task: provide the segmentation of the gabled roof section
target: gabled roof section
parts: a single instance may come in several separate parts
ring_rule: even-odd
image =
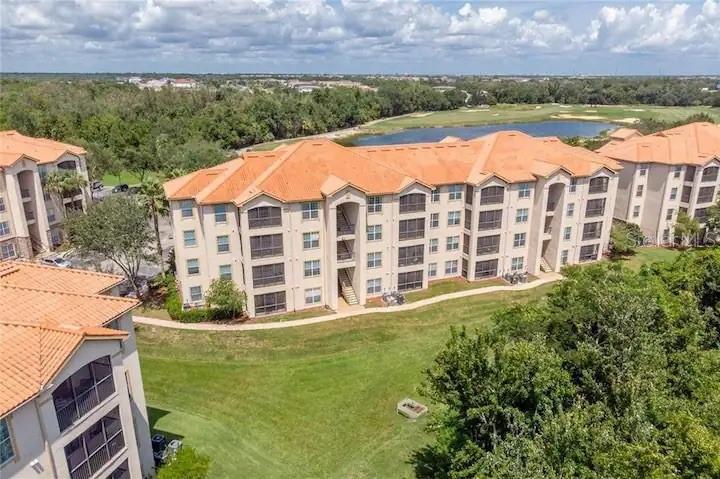
[[[123,282],[123,278],[119,276],[76,269],[57,268],[24,261],[6,261],[0,263],[0,285],[37,289],[61,289],[67,292],[90,294],[98,294],[103,293]]]
[[[78,146],[43,138],[36,138],[23,135],[14,130],[0,132],[0,167],[5,167],[10,166],[23,157],[29,158],[39,164],[52,163],[67,153],[77,156],[86,154],[86,150]]]
[[[633,137],[642,136],[642,134],[636,129],[622,127],[612,131],[609,135],[610,140],[617,140],[624,141],[628,139]]]
[[[363,147],[345,147],[326,139],[313,139],[282,146],[268,152],[245,152],[242,158],[184,176],[164,184],[166,193],[171,200],[194,198],[199,204],[229,203],[242,204],[264,194],[281,202],[294,202],[320,200],[348,184],[369,195],[396,194],[416,182],[431,189],[441,185],[470,183],[478,184],[495,175],[507,183],[534,181],[539,177],[546,177],[561,169],[573,176],[588,176],[604,167],[614,171],[621,169],[618,163],[591,151],[566,145],[556,138],[535,138],[517,131],[504,131],[469,141],[453,138],[447,142]]]
[[[612,141],[598,149],[597,152],[614,159],[636,163],[654,163],[674,165],[689,165],[702,166],[714,158],[720,158],[720,125],[704,122],[696,122],[649,135],[630,138],[624,141]]]

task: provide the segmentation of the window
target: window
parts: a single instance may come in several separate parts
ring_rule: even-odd
[[[673,177],[675,178],[679,178],[681,174],[682,170],[682,166],[678,166],[675,166],[673,170]]]
[[[414,246],[402,247],[398,249],[398,266],[401,267],[415,265],[420,264],[424,262],[424,245],[416,245]]]
[[[707,187],[700,187],[698,192],[697,203],[706,203],[714,201],[715,191],[715,186],[709,186]]]
[[[382,253],[380,252],[373,252],[367,254],[367,268],[374,268],[381,267],[382,265]]]
[[[523,270],[524,264],[524,257],[515,257],[511,259],[511,272],[515,272]]]
[[[382,197],[378,196],[368,197],[367,202],[367,209],[368,213],[378,213],[382,212]]]
[[[672,220],[673,218],[674,209],[670,208],[672,209],[668,209],[666,213],[666,220]]]
[[[7,244],[0,245],[0,259],[6,259],[11,258],[16,256],[15,247],[15,245],[11,243],[7,243]]]
[[[639,217],[640,211],[640,205],[635,205],[633,209],[633,217]]]
[[[14,451],[13,447],[8,423],[7,418],[2,418],[4,419],[0,419],[0,465],[4,464],[11,460],[14,456]]]
[[[187,274],[190,275],[196,275],[200,273],[199,263],[198,259],[187,259],[186,263],[187,267]]]
[[[461,211],[451,211],[449,212],[448,213],[448,226],[453,226],[460,225],[461,219]]]
[[[367,241],[376,241],[382,239],[382,225],[369,225],[367,228]]]
[[[202,288],[199,286],[193,286],[189,288],[190,298],[191,302],[198,302],[202,300]]]
[[[494,235],[492,236],[485,236],[477,238],[476,251],[477,255],[482,255],[499,253],[500,235]]]
[[[440,200],[440,192],[437,188],[431,191],[431,202],[434,203],[439,202]]]
[[[698,220],[699,223],[705,223],[706,219],[707,219],[708,211],[709,208],[696,208],[694,212],[694,218]]]
[[[399,200],[399,210],[400,214],[405,213],[420,212],[425,211],[426,195],[419,193],[412,193],[401,196]]]
[[[225,204],[221,204],[219,205],[214,205],[214,216],[216,224],[227,223],[227,209]]]
[[[373,278],[375,279],[371,279],[367,280],[367,294],[377,294],[381,293],[382,289],[382,282],[381,278]]]
[[[518,190],[518,198],[530,198],[531,194],[531,185],[528,183],[523,183],[519,185]]]
[[[526,233],[518,233],[514,235],[513,243],[513,247],[521,247],[525,246],[526,242]]]
[[[640,197],[643,195],[644,185],[637,185],[636,192],[636,197]]]
[[[467,234],[463,234],[463,238],[462,247],[463,253],[467,255],[470,253],[470,236]]]
[[[478,230],[488,230],[500,228],[502,224],[502,210],[494,210],[490,211],[482,211],[479,215]]]
[[[127,459],[122,463],[112,472],[110,474],[106,479],[126,479],[130,478],[129,466],[128,465],[128,461]]]
[[[568,263],[569,251],[567,250],[562,250],[561,252],[560,261],[561,265],[565,265]]]
[[[693,182],[694,180],[695,175],[696,171],[696,167],[694,166],[687,166],[685,172],[685,174],[684,181],[689,182]]]
[[[599,244],[592,245],[588,245],[580,247],[580,252],[579,259],[581,262],[586,261],[591,261],[597,259],[598,254],[599,250]]]
[[[449,195],[449,199],[450,201],[461,200],[462,198],[462,185],[451,185],[448,187]]]
[[[284,312],[286,309],[286,294],[284,290],[279,292],[269,293],[257,295],[254,296],[255,310],[255,315],[263,315],[278,312]]]
[[[86,415],[115,391],[110,356],[104,356],[81,367],[55,389],[52,394],[58,425],[61,432],[78,420]]]
[[[184,200],[180,202],[181,216],[183,218],[191,218],[193,215],[193,202],[190,200]]]
[[[308,249],[312,249],[319,248],[319,240],[320,236],[319,232],[308,232],[303,234],[303,249],[307,250]]]
[[[465,203],[469,205],[472,205],[473,201],[474,188],[470,185],[466,185],[465,190]]]
[[[183,231],[183,238],[184,246],[187,247],[192,247],[196,246],[196,242],[195,231],[193,230],[185,230],[187,231]]]
[[[574,216],[575,204],[573,203],[568,203],[566,209],[566,216],[568,217],[572,217]]]
[[[439,226],[439,213],[432,213],[430,216],[430,222],[429,227],[432,228],[438,228]]]
[[[674,200],[677,198],[678,188],[676,187],[672,187],[674,188],[671,188],[670,196],[670,200]]]
[[[11,233],[10,232],[9,222],[5,221],[4,222],[0,222],[0,236],[5,236]]]
[[[399,239],[401,240],[416,239],[424,237],[424,232],[425,218],[415,218],[417,219],[401,220],[399,223]]]
[[[464,228],[468,230],[471,230],[472,226],[472,211],[468,209],[465,209],[464,220]]]
[[[226,265],[220,265],[219,268],[219,278],[225,280],[232,280],[232,266],[228,264]]]
[[[310,260],[304,262],[304,277],[308,278],[309,277],[315,277],[320,275],[320,260]]]
[[[230,251],[229,236],[227,235],[219,235],[221,236],[217,236],[216,240],[217,246],[217,252],[220,253],[226,253]]]
[[[529,215],[529,209],[527,208],[519,208],[518,210],[517,208],[515,220],[517,224],[525,223],[528,221]]]
[[[499,204],[504,202],[504,187],[498,186],[492,186],[481,189],[480,205],[493,204]]]
[[[606,202],[605,197],[600,199],[588,200],[586,207],[586,212],[585,217],[595,217],[604,215],[604,210]]]
[[[576,178],[572,178],[570,181],[569,188],[569,192],[571,193],[575,193],[577,189],[577,180]]]
[[[254,266],[252,268],[253,288],[282,284],[284,284],[284,263],[278,263],[274,264]]]
[[[319,216],[319,207],[317,202],[306,202],[301,204],[302,212],[302,220],[317,219]]]
[[[445,261],[445,275],[456,275],[458,272],[458,261],[456,260]]]
[[[597,177],[591,179],[589,183],[589,193],[592,194],[599,193],[603,193],[607,192],[609,183],[609,177]]]
[[[690,199],[692,191],[692,187],[688,186],[683,186],[681,198],[681,202],[688,203],[690,202]]]
[[[597,239],[601,238],[602,228],[602,222],[594,222],[592,223],[585,223],[583,226],[583,231],[582,240]]]
[[[498,262],[497,258],[492,260],[481,261],[475,262],[475,279],[479,279],[484,278],[493,277],[497,276]]]
[[[639,166],[639,176],[646,176],[647,172],[647,165],[643,165],[645,164]]]
[[[446,238],[446,250],[449,251],[454,251],[459,249],[459,236],[451,236]]]
[[[5,212],[6,210],[5,202],[3,197],[0,197],[0,212]]]
[[[712,166],[711,167],[707,167],[703,170],[701,180],[703,182],[708,182],[710,181],[715,182],[718,177],[718,171],[720,168]]]
[[[69,479],[84,479],[95,475],[122,450],[125,446],[120,416],[119,407],[116,407],[101,419],[87,428],[81,435],[67,444],[64,449],[67,465],[70,472]]]
[[[311,288],[305,290],[305,305],[319,304],[321,301],[321,288]]]
[[[469,263],[468,259],[464,258],[463,258],[461,262],[461,275],[465,278],[469,277],[468,276],[468,271]]]
[[[54,223],[56,220],[55,210],[52,208],[47,208],[47,212],[48,220],[49,223]]]
[[[567,241],[571,239],[572,230],[572,226],[568,226],[564,228],[563,235],[563,239]]]
[[[283,234],[274,234],[270,235],[251,236],[250,238],[251,259],[255,259],[268,257],[279,256],[283,255]]]
[[[435,238],[429,240],[429,252],[432,253],[437,253],[439,248],[439,240]]]
[[[282,226],[281,212],[281,208],[277,207],[257,207],[252,209],[248,210],[248,220],[250,229],[278,226]]]
[[[432,278],[437,276],[437,263],[428,263],[428,278]]]
[[[421,270],[412,272],[400,273],[398,275],[398,291],[404,291],[422,288],[423,280],[423,271]]]
[[[663,230],[662,236],[662,240],[663,244],[665,244],[669,242],[670,236],[670,229],[667,229],[667,228]]]

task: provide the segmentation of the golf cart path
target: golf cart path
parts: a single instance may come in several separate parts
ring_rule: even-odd
[[[529,283],[503,286],[491,286],[450,293],[396,306],[356,309],[352,309],[332,314],[295,320],[262,323],[236,324],[190,323],[184,323],[168,320],[152,318],[134,315],[133,320],[138,324],[171,328],[176,329],[206,331],[247,331],[281,329],[309,325],[370,314],[382,314],[413,310],[448,300],[505,291],[509,292],[530,290],[539,286],[557,281],[563,278],[560,273],[541,273],[538,279]]]

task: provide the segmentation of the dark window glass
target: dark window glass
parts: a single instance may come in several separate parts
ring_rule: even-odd
[[[398,266],[402,267],[411,265],[422,264],[424,260],[424,245],[414,245],[416,246],[401,247],[398,251]]]
[[[281,208],[277,207],[257,207],[252,209],[248,210],[248,215],[249,227],[250,229],[275,226],[281,226],[282,222],[281,215]]]
[[[488,230],[500,228],[502,225],[502,210],[494,210],[490,211],[484,211],[479,214],[478,230]]]
[[[405,195],[401,196],[399,200],[399,205],[400,213],[405,213],[418,212],[425,211],[426,199],[426,195],[421,193],[412,193]]]
[[[284,263],[278,263],[267,265],[253,266],[252,270],[253,282],[253,287],[260,287],[273,285],[284,284]]]
[[[104,356],[80,368],[53,391],[53,401],[60,431],[64,431],[76,421],[86,415],[115,391],[113,382],[111,361],[109,356]]]
[[[255,304],[255,311],[257,315],[269,314],[275,312],[281,312],[286,310],[286,296],[284,291],[279,292],[257,295],[254,296]]]
[[[481,205],[492,204],[499,204],[504,202],[504,187],[498,186],[492,186],[481,189],[480,202]]]
[[[493,235],[491,236],[485,236],[477,238],[477,247],[476,251],[477,255],[482,255],[499,253],[500,235]]]
[[[605,197],[600,199],[595,199],[587,201],[586,212],[586,217],[592,217],[603,216],[605,211],[605,205],[606,201]]]
[[[251,248],[251,258],[253,259],[266,257],[279,256],[283,255],[283,234],[274,234],[272,235],[253,236],[250,238]]]
[[[475,279],[479,279],[484,278],[493,277],[497,276],[498,260],[494,259],[492,260],[480,261],[476,262],[475,267]]]
[[[398,290],[403,291],[422,288],[423,278],[423,270],[413,272],[401,273],[398,274]]]
[[[424,237],[425,222],[425,218],[415,218],[417,219],[401,220],[399,223],[399,239],[402,240],[422,238]]]
[[[594,222],[592,223],[585,223],[583,227],[583,234],[582,239],[584,240],[595,239],[599,239],[601,235],[602,229],[602,222]]]
[[[593,194],[594,193],[604,193],[608,191],[609,178],[605,177],[598,177],[590,180],[589,185],[589,193]]]

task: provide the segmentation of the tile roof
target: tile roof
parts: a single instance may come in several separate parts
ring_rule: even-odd
[[[176,200],[193,198],[200,204],[227,203],[241,204],[261,194],[266,194],[284,202],[319,200],[346,185],[351,185],[369,194],[390,194],[399,192],[415,182],[431,186],[466,183],[478,184],[495,175],[509,182],[533,181],[562,169],[574,176],[588,176],[603,168],[619,170],[620,164],[591,151],[566,145],[556,138],[535,138],[517,131],[503,131],[469,141],[453,138],[437,143],[431,143],[362,147],[345,147],[326,139],[314,139],[301,141],[266,152],[246,152],[242,157],[212,168],[198,171],[166,183],[165,190],[169,199]]]
[[[138,304],[135,300],[97,294],[122,281],[118,276],[41,266],[22,262],[0,262],[0,348],[2,359],[0,363],[0,417],[36,396],[61,368],[83,341],[97,339],[123,339],[128,333],[104,327],[107,323],[127,312]]]
[[[75,155],[82,155],[87,152],[81,147],[52,140],[43,138],[36,138],[23,135],[13,130],[0,132],[0,167],[5,167],[10,166],[23,157],[33,160],[39,164],[52,163],[56,161],[65,153],[69,153]]]
[[[696,122],[649,135],[630,138],[624,141],[612,141],[598,149],[597,152],[614,159],[638,163],[657,163],[675,165],[687,164],[692,165],[703,165],[714,158],[720,158],[720,125],[703,122]]]
[[[636,129],[622,127],[610,132],[609,137],[612,139],[626,140],[632,137],[637,136],[641,136],[641,133]]]

